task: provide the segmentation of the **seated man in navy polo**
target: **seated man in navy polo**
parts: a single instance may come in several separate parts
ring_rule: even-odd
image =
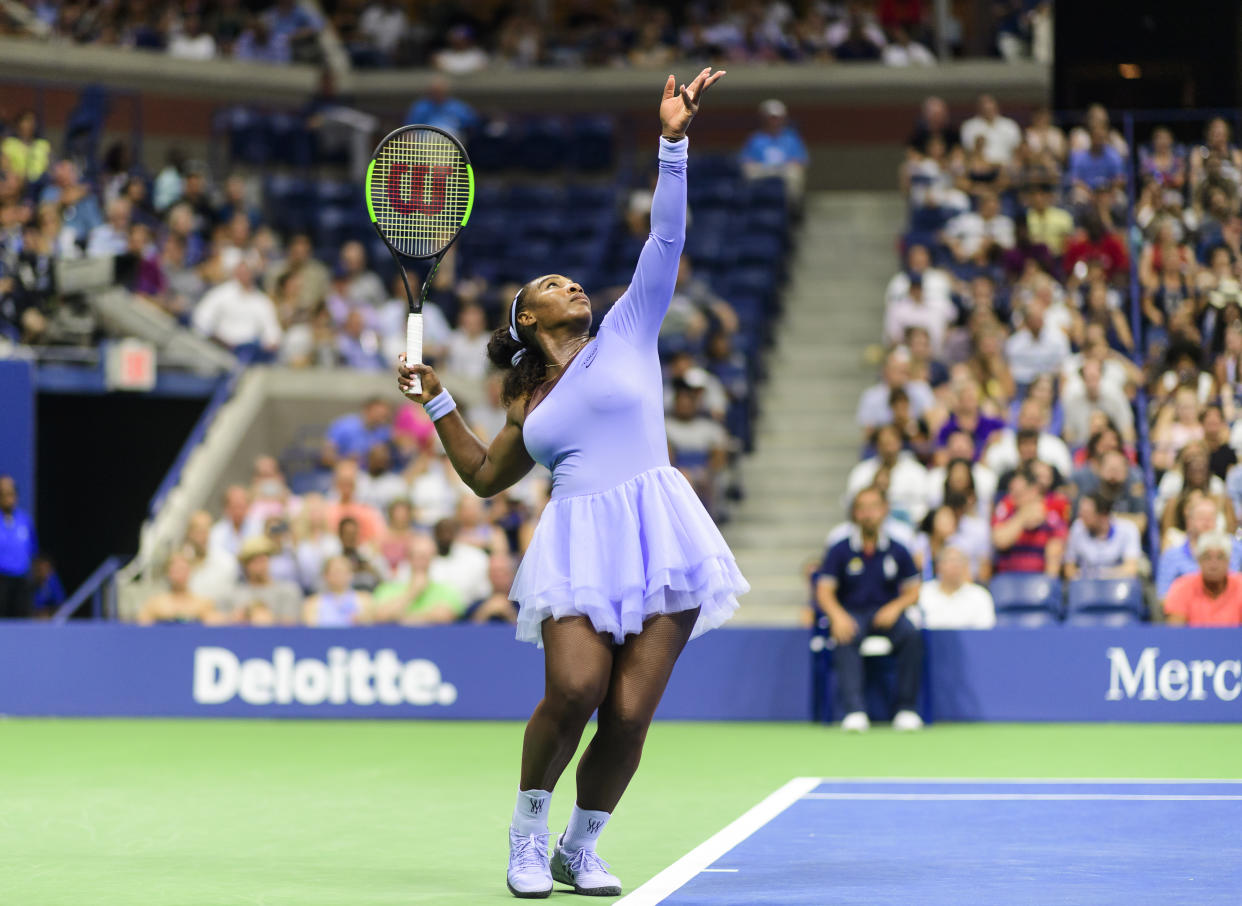
[[[888,510],[884,494],[874,486],[860,491],[853,500],[851,517],[853,524],[848,536],[829,546],[822,562],[816,588],[818,604],[829,619],[831,634],[836,643],[834,662],[841,704],[845,713],[841,728],[862,733],[870,727],[864,704],[861,642],[867,634],[888,636],[898,663],[895,730],[919,730],[923,723],[915,709],[920,684],[923,648],[921,635],[904,614],[917,603],[920,589],[918,571],[908,550],[881,530]]]

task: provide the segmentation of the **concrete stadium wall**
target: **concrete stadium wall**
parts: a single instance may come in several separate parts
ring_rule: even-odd
[[[811,189],[889,189],[921,100],[931,93],[944,97],[957,117],[968,115],[979,92],[992,92],[1005,109],[1020,115],[1050,100],[1051,73],[1040,64],[977,60],[920,69],[896,69],[874,64],[731,66],[727,82],[712,95],[710,111],[694,127],[695,146],[717,150],[735,149],[754,127],[756,106],[772,95],[784,100],[812,150]],[[213,111],[237,103],[297,111],[312,96],[320,80],[317,69],[305,65],[267,66],[229,61],[173,61],[162,55],[95,47],[69,48],[0,37],[0,83],[10,107],[40,106],[55,138],[82,85],[95,81],[132,96],[115,102],[108,125],[109,137],[126,138],[136,125],[143,130],[143,157],[148,167],[158,166],[168,145],[179,144],[196,156],[206,157]],[[455,93],[487,114],[608,112],[622,119],[624,135],[655,135],[655,98],[664,70],[543,70],[492,70],[455,80]],[[424,92],[432,74],[422,70],[349,72],[338,81],[338,92],[360,108],[379,114],[385,126],[399,123],[409,103]],[[679,75],[690,75],[696,64],[682,62],[670,68]]]

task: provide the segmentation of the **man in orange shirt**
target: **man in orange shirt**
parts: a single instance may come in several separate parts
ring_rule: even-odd
[[[358,464],[350,459],[340,460],[334,470],[334,499],[325,506],[325,522],[332,532],[337,531],[340,521],[345,518],[353,518],[357,523],[361,542],[368,544],[376,543],[385,529],[383,517],[374,507],[355,499],[358,473]]]
[[[1164,604],[1167,625],[1224,627],[1242,627],[1242,573],[1229,573],[1229,561],[1232,550],[1232,540],[1226,533],[1213,531],[1200,536],[1194,548],[1201,572],[1183,575],[1172,583]]]

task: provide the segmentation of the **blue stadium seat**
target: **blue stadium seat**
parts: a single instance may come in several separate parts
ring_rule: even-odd
[[[233,107],[224,114],[224,121],[229,137],[230,156],[233,161],[257,165],[269,164],[273,157],[272,140],[267,117],[257,112],[244,107]]]
[[[747,183],[746,200],[751,207],[784,210],[786,205],[786,186],[783,179],[775,177],[751,180]]]
[[[1144,601],[1142,585],[1138,578],[1126,579],[1080,579],[1068,583],[1066,623],[1072,625],[1105,626],[1124,626],[1140,621],[1144,612]]]
[[[617,190],[615,186],[610,184],[603,185],[589,184],[569,184],[566,189],[566,204],[573,212],[577,213],[593,209],[606,209],[611,212],[615,209],[617,198]]]
[[[601,172],[611,170],[614,164],[614,122],[610,117],[595,116],[593,117],[575,117],[572,122],[572,131],[567,150],[570,165],[579,171],[588,172]]]
[[[750,235],[743,241],[734,244],[732,249],[736,260],[745,264],[770,264],[778,273],[783,272],[784,250],[784,244],[780,237],[769,235]]]
[[[1053,624],[1060,622],[1062,589],[1060,580],[1049,577],[1041,573],[1002,573],[992,579],[990,589],[993,597],[998,625],[1029,628]]]
[[[506,121],[497,119],[488,122],[469,140],[468,151],[472,165],[477,169],[484,171],[497,171],[513,166],[514,140],[514,131]]]
[[[316,152],[316,143],[312,135],[305,127],[303,118],[299,115],[284,113],[273,113],[266,116],[270,138],[272,155],[276,162],[298,167],[309,166],[315,162]]]
[[[561,168],[565,162],[564,150],[568,140],[565,125],[558,117],[537,117],[527,122],[517,145],[514,162],[521,168],[543,172]]]

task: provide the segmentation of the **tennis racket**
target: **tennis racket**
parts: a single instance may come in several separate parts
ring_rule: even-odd
[[[423,331],[422,310],[432,280],[445,253],[469,220],[474,198],[474,175],[465,149],[456,137],[444,130],[428,125],[406,125],[392,132],[380,142],[368,167],[365,183],[366,204],[371,222],[391,252],[401,275],[409,306],[406,355],[407,366],[422,362]],[[417,298],[413,295],[401,257],[416,259],[434,259]],[[414,375],[413,393],[421,392],[421,380]]]

